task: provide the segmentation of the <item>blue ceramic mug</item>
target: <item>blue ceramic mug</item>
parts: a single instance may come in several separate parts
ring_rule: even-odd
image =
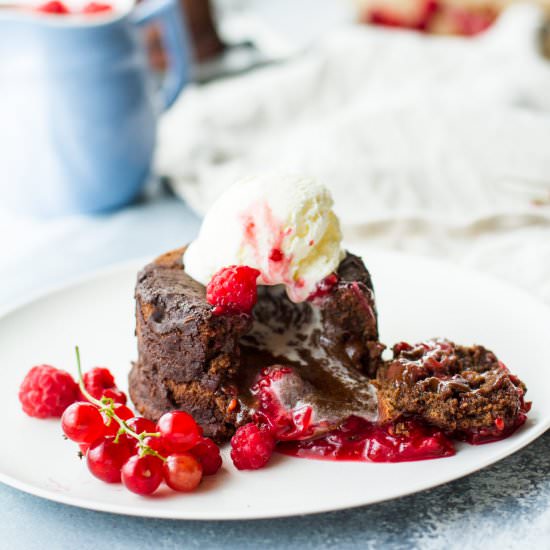
[[[27,213],[50,216],[82,212],[104,212],[127,204],[139,193],[149,175],[156,137],[157,116],[173,102],[189,77],[190,57],[184,22],[177,0],[146,0],[139,4],[109,15],[77,16],[58,16],[6,8],[0,9],[0,206]],[[155,20],[161,30],[170,65],[160,89],[155,89],[139,27]]]

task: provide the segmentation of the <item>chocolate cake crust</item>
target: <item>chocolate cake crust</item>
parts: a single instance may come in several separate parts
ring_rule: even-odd
[[[250,328],[251,320],[248,315],[214,315],[205,295],[205,287],[188,276],[184,270],[182,262],[183,247],[160,257],[143,269],[138,275],[135,293],[136,305],[136,334],[138,342],[138,360],[132,368],[129,379],[130,395],[140,413],[155,421],[164,413],[171,410],[184,410],[193,415],[204,431],[205,435],[219,441],[224,440],[232,434],[236,417],[231,407],[237,393],[236,387],[231,383],[239,363],[239,339]]]

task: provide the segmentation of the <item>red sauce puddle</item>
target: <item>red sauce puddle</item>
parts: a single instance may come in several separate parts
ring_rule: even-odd
[[[394,424],[379,426],[357,417],[351,417],[346,423],[339,428],[315,440],[282,442],[277,445],[277,450],[286,455],[298,457],[339,461],[401,462],[423,460],[453,456],[456,452],[452,442],[442,431],[425,425],[415,420],[409,420],[399,423],[400,430],[398,433]]]
[[[508,437],[524,424],[527,415],[521,414],[513,425],[500,430],[485,430],[468,434],[453,434],[452,438],[440,430],[413,419],[406,420],[395,424],[377,425],[357,417],[352,417],[341,427],[317,439],[300,441],[287,441],[278,443],[277,451],[285,455],[303,458],[337,461],[392,462],[406,462],[448,457],[456,454],[452,439],[461,440],[473,445],[478,445],[497,441]]]

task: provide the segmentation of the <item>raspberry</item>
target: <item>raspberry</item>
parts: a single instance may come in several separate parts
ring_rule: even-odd
[[[108,398],[112,398],[115,403],[125,404],[127,401],[126,394],[117,388],[114,377],[108,369],[103,367],[95,367],[83,375],[83,382],[87,390],[94,398],[99,399],[104,396]],[[80,396],[82,400],[87,400],[84,396]]]
[[[78,398],[78,386],[69,373],[48,365],[40,365],[32,368],[25,377],[19,389],[19,398],[24,412],[30,416],[39,418],[60,417],[68,406],[75,402]]]
[[[234,313],[250,313],[257,300],[257,279],[260,274],[259,270],[246,266],[231,266],[223,268],[214,275],[207,286],[207,299],[210,304],[214,306],[213,314]]]
[[[261,376],[251,389],[252,394],[257,398],[258,404],[253,419],[255,423],[268,431],[279,441],[298,440],[311,438],[322,426],[313,422],[313,411],[311,406],[297,404],[293,407],[289,404],[296,401],[295,395],[304,395],[309,391],[306,383],[289,367],[274,366],[265,369],[261,372]]]
[[[236,468],[240,470],[253,470],[261,468],[267,464],[274,450],[275,445],[275,441],[273,437],[269,432],[261,430],[257,425],[250,423],[239,428],[231,440],[231,457]]]
[[[203,475],[213,475],[219,470],[222,464],[219,448],[211,439],[203,437],[190,451],[191,454],[201,462],[203,469]]]

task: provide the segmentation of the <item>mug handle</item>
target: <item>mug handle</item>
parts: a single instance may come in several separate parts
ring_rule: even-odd
[[[135,6],[132,16],[134,23],[139,26],[145,25],[157,20],[160,24],[163,43],[168,57],[168,67],[161,86],[160,93],[162,101],[162,110],[165,110],[171,106],[184,86],[188,82],[191,63],[190,49],[186,29],[185,19],[178,0],[146,0]]]

